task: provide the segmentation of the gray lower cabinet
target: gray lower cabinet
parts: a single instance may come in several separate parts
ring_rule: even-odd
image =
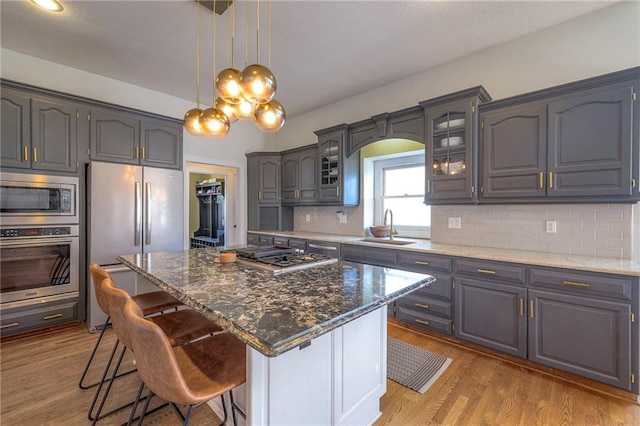
[[[455,337],[525,359],[527,354],[526,321],[524,306],[527,295],[526,288],[513,285],[501,284],[456,276],[455,283],[455,302],[456,322]]]
[[[77,160],[78,138],[77,130],[78,106],[71,102],[13,90],[2,87],[2,107],[1,166],[46,171],[68,172],[75,173],[77,169]]]
[[[396,267],[397,263],[397,254],[394,250],[356,245],[343,244],[341,248],[341,257],[343,260],[369,264],[386,267]]]
[[[281,161],[282,165],[281,171],[282,171],[281,183],[282,187],[282,204],[292,204],[299,205],[316,203],[317,180],[318,176],[317,167],[318,159],[318,149],[317,145],[313,145],[304,148],[283,152]]]
[[[254,233],[247,233],[247,244],[250,245],[259,245],[259,235]]]
[[[72,322],[78,319],[78,298],[71,298],[58,301],[47,302],[45,303],[7,309],[3,309],[1,313],[0,326],[0,337],[4,337],[17,334]]]
[[[528,337],[529,343],[529,360],[627,390],[632,390],[631,368],[631,307],[629,303],[616,302],[529,289],[530,312]]]

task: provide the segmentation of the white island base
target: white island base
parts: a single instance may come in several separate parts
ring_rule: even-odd
[[[382,307],[315,339],[302,349],[296,348],[274,358],[267,357],[247,346],[247,383],[233,392],[236,403],[247,413],[247,425],[293,425],[297,426],[318,425],[371,425],[381,416],[379,405],[381,396],[386,392],[387,324],[387,307]],[[222,408],[218,399],[208,402],[218,416],[222,419]],[[238,416],[238,425],[245,422]]]

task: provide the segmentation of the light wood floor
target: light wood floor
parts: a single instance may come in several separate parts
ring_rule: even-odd
[[[454,359],[452,363],[440,379],[423,396],[388,380],[388,390],[381,402],[382,415],[376,425],[543,425],[640,425],[640,407],[633,402],[607,396],[576,385],[516,366],[391,324],[388,335]],[[94,393],[77,388],[77,382],[97,335],[89,335],[83,327],[79,326],[53,333],[2,343],[0,350],[0,422],[2,426],[25,425],[90,425],[85,413]],[[135,373],[117,381],[108,409],[134,399],[138,379]],[[168,407],[150,416],[144,424],[163,425],[179,425],[179,420]],[[219,420],[205,404],[196,410],[192,425],[217,425]],[[99,421],[98,425],[119,425],[127,420],[128,409]],[[113,344],[113,333],[109,330],[99,364],[105,363],[107,349]],[[126,358],[126,364],[131,366],[131,358]],[[97,370],[90,379],[97,379]]]

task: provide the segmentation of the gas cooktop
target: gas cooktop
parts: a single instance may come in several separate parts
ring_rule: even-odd
[[[338,259],[315,253],[300,253],[288,247],[270,246],[262,247],[248,247],[235,249],[238,263],[270,271],[275,275],[336,263]]]

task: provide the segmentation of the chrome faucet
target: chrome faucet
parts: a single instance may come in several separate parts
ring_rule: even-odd
[[[389,240],[393,240],[394,232],[396,232],[393,227],[393,214],[391,210],[392,209],[386,209],[384,214],[383,221],[383,225],[387,225],[387,216],[391,217],[390,218],[389,229]]]

